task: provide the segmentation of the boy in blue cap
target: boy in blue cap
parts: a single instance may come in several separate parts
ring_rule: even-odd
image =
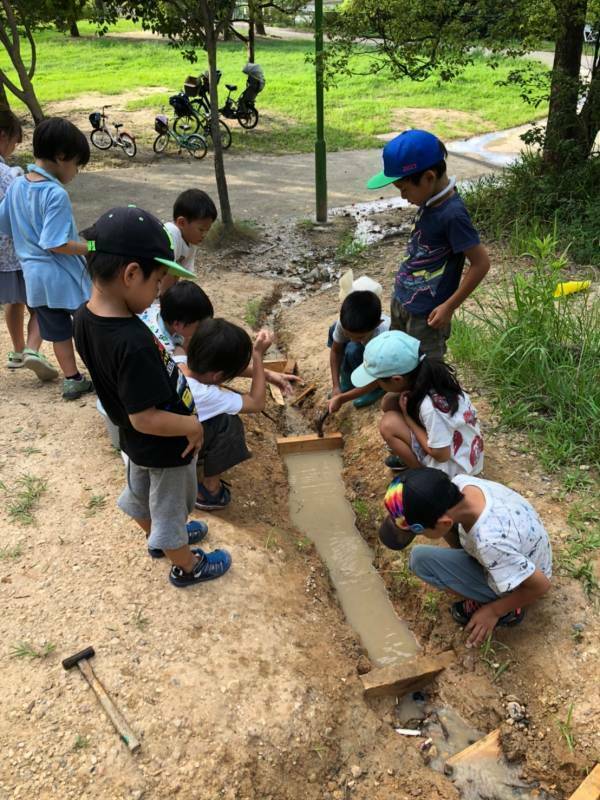
[[[485,276],[490,266],[487,250],[482,244],[462,200],[455,190],[455,179],[446,175],[446,148],[436,136],[423,130],[407,130],[388,143],[383,150],[383,171],[372,177],[366,185],[371,189],[378,189],[393,183],[408,202],[419,207],[404,260],[398,269],[391,306],[391,329],[404,331],[420,340],[423,353],[443,359],[451,330],[452,314],[470,295]],[[469,261],[469,270],[462,276],[465,259]]]

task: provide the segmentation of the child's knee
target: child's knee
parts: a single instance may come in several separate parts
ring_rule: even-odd
[[[392,411],[386,411],[381,418],[379,424],[380,435],[387,441],[398,433],[398,416],[396,412]]]

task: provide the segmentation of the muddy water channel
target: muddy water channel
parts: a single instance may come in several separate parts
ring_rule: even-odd
[[[380,666],[391,664],[415,654],[419,647],[409,628],[395,613],[382,580],[372,564],[372,552],[355,527],[354,513],[345,497],[345,488],[342,478],[342,457],[339,451],[290,454],[285,457],[290,487],[290,513],[293,524],[314,542],[320,556],[327,566],[344,612],[349,622],[360,638],[372,661]]]

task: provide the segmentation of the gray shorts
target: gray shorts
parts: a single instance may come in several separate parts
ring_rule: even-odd
[[[127,469],[127,485],[117,501],[119,508],[134,519],[151,520],[151,529],[148,543],[149,547],[162,550],[180,548],[188,543],[186,525],[189,515],[194,509],[197,492],[196,458],[188,464],[180,467],[164,468],[149,468],[136,465],[130,459]]]
[[[231,415],[224,413],[203,421],[204,434],[203,446],[198,456],[198,476],[213,477],[219,475],[251,457],[246,445],[244,427],[239,415]]]
[[[405,310],[401,303],[392,297],[391,306],[391,329],[403,331],[421,342],[421,352],[429,356],[442,359],[445,355],[447,347],[447,341],[451,333],[451,324],[436,329],[431,327],[427,323],[427,316],[416,316]]]

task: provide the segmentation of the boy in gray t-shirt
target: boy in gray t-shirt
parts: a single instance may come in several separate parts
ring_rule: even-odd
[[[516,492],[498,483],[466,475],[457,476],[451,480],[441,470],[422,468],[405,472],[393,481],[386,492],[385,505],[390,515],[380,529],[380,539],[391,549],[404,549],[419,532],[430,539],[445,539],[451,547],[418,545],[411,550],[409,565],[411,570],[429,584],[464,598],[451,607],[452,617],[470,632],[468,645],[480,645],[497,625],[508,626],[520,623],[524,616],[523,606],[528,606],[548,591],[552,572],[552,553],[548,536],[534,508]]]

